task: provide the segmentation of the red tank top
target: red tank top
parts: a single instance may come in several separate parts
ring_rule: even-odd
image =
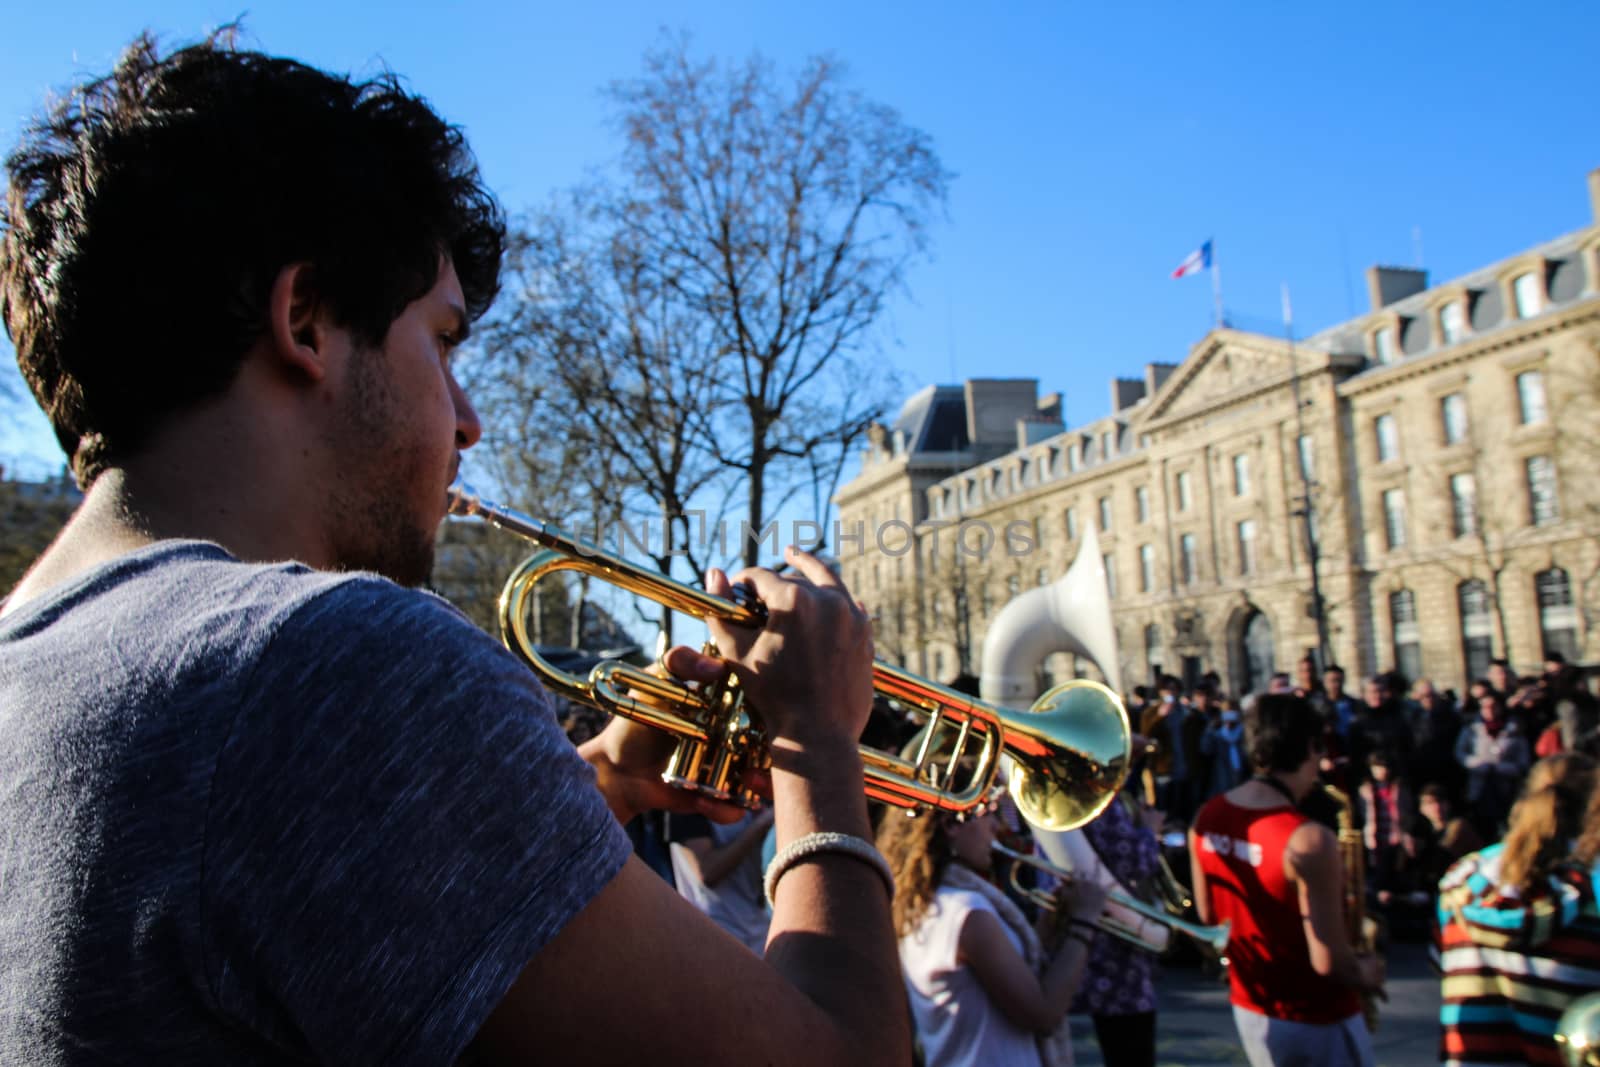
[[[1301,919],[1297,888],[1284,874],[1284,851],[1292,832],[1309,819],[1290,806],[1254,810],[1238,807],[1219,794],[1201,809],[1193,828],[1200,841],[1200,859],[1215,920],[1232,922],[1229,946],[1231,1003],[1277,1019],[1316,1024],[1338,1022],[1361,1011],[1358,991],[1317,974],[1312,967]]]

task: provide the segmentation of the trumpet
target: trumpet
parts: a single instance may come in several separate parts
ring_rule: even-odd
[[[927,717],[922,742],[910,756],[861,747],[867,796],[894,806],[960,812],[977,808],[994,792],[1004,755],[1010,758],[1009,788],[1020,811],[1036,826],[1065,830],[1091,821],[1114,798],[1128,772],[1131,727],[1117,694],[1096,682],[1076,680],[1054,688],[1024,713],[988,704],[877,660],[873,672],[875,692]],[[749,705],[732,672],[716,685],[694,688],[619,661],[602,661],[585,678],[560,669],[542,657],[528,631],[529,608],[538,582],[559,571],[578,571],[691,617],[757,629],[766,623],[766,609],[750,590],[736,587],[731,598],[722,598],[635,565],[546,523],[484,500],[458,481],[446,496],[449,514],[476,517],[542,547],[511,572],[498,603],[503,640],[535,671],[548,688],[568,698],[669,733],[679,739],[662,776],[670,784],[753,807],[761,800],[748,783],[751,773],[770,767],[770,753],[759,710]]]
[[[1151,923],[1163,933],[1177,931],[1190,937],[1219,957],[1224,954],[1230,937],[1231,923],[1207,926],[1182,920],[1166,910],[1120,892],[1110,891],[1107,895],[1107,909],[1095,922],[1096,928],[1141,950],[1158,953],[1165,950],[1168,938],[1140,928]],[[1068,882],[1080,876],[1030,854],[1020,852],[995,842],[991,847],[995,853],[1013,860],[1011,882],[1014,889],[1042,907],[1055,911],[1055,897],[1047,892],[1022,886],[1019,876],[1023,864]]]

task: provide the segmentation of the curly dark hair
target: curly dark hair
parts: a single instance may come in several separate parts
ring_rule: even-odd
[[[148,33],[133,41],[111,74],[90,81],[57,98],[26,129],[8,162],[9,186],[0,218],[0,307],[22,371],[85,488],[111,463],[138,450],[165,418],[227,388],[248,349],[265,329],[269,289],[284,266],[307,262],[320,299],[361,344],[378,345],[405,306],[431,289],[447,256],[458,274],[470,317],[482,315],[496,294],[505,235],[504,212],[484,185],[463,136],[389,73],[360,83],[289,60],[237,49],[231,26],[201,42],[163,54]]]
[[[1290,772],[1296,770],[1315,749],[1320,749],[1323,729],[1322,720],[1315,709],[1306,699],[1288,694],[1269,694],[1258,697],[1253,708],[1244,717],[1246,750],[1252,765],[1259,772]]]

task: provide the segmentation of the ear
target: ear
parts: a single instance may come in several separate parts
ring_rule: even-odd
[[[315,271],[311,264],[302,262],[290,264],[281,269],[273,282],[268,303],[269,333],[273,352],[282,365],[314,382],[321,382],[329,370],[331,330],[325,306],[316,287]]]

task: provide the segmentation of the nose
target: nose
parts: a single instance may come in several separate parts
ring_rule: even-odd
[[[455,440],[458,450],[463,450],[471,447],[481,439],[482,429],[477,412],[465,392],[452,375],[450,379],[450,393],[456,416],[456,425]]]

